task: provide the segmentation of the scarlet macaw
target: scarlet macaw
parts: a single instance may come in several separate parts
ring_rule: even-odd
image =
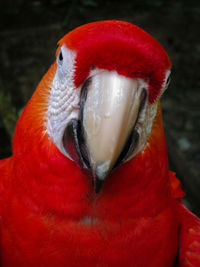
[[[92,266],[171,267],[177,262],[180,267],[193,266],[200,267],[200,220],[185,208],[180,199],[183,195],[178,179],[168,169],[167,148],[163,129],[161,111],[159,99],[168,84],[171,66],[170,60],[163,48],[149,34],[132,24],[120,21],[102,21],[80,26],[60,39],[55,61],[43,78],[29,102],[18,120],[13,141],[13,157],[0,161],[1,221],[1,266],[12,266],[85,267]]]

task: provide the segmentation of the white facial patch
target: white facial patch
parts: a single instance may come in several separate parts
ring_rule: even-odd
[[[135,128],[139,135],[139,137],[137,145],[133,152],[133,154],[127,159],[129,160],[141,151],[145,147],[148,138],[151,133],[153,122],[155,118],[157,111],[158,101],[156,101],[152,104],[149,104],[147,100],[145,104],[145,105],[141,111],[136,125]],[[148,91],[148,84],[142,79],[138,79],[138,81],[139,87],[144,88]]]
[[[134,152],[132,156],[134,156],[140,152],[145,146],[151,133],[154,120],[157,112],[158,102],[159,101],[157,101],[152,104],[148,104],[147,103],[146,108],[143,109],[139,117],[138,122],[135,129],[136,129],[139,135],[139,138],[138,143]]]
[[[80,89],[76,89],[73,80],[75,70],[74,67],[76,53],[63,45],[58,55],[57,60],[57,70],[51,86],[48,108],[47,113],[47,131],[50,137],[58,148],[62,153],[69,157],[64,149],[62,141],[65,128],[69,121],[78,118],[79,111]]]
[[[64,132],[68,123],[73,119],[78,119],[80,110],[80,98],[82,85],[77,89],[74,84],[75,63],[76,53],[63,45],[57,57],[57,70],[54,78],[52,82],[50,91],[48,108],[47,113],[47,119],[46,126],[48,134],[51,139],[60,151],[62,153],[69,158],[70,158],[63,146],[63,138]],[[132,155],[128,159],[130,159],[140,152],[144,148],[147,143],[148,138],[151,133],[153,122],[155,118],[157,111],[158,101],[156,101],[152,104],[148,104],[147,100],[139,115],[139,117],[135,128],[139,135],[138,143]],[[148,93],[148,83],[142,79],[138,79],[138,83],[139,89],[145,88]],[[162,94],[166,88],[168,84],[168,78],[171,71],[167,70],[165,79],[163,82],[161,93]],[[90,72],[90,77],[102,71],[97,68]]]
[[[167,69],[165,76],[162,86],[161,91],[156,100],[153,104],[150,104],[146,103],[146,105],[143,109],[140,115],[135,129],[136,129],[139,135],[139,138],[138,143],[132,155],[128,160],[140,152],[145,146],[147,144],[148,138],[151,133],[154,120],[157,112],[158,102],[161,96],[167,88],[169,84],[171,71]],[[145,80],[139,79],[138,78],[140,86],[143,86],[147,91],[148,93],[148,84],[143,81]]]
[[[160,93],[158,96],[159,99],[165,91],[167,89],[170,82],[170,78],[171,70],[167,70],[165,76],[164,81],[163,81]]]

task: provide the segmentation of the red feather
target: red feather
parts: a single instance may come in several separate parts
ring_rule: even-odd
[[[181,267],[190,266],[200,266],[199,253],[199,220],[182,207],[179,198],[183,196],[177,180],[168,170],[167,148],[162,123],[161,112],[159,108],[145,149],[131,160],[123,165],[107,178],[100,194],[94,194],[91,183],[90,178],[83,174],[76,164],[63,155],[49,138],[45,126],[49,92],[56,69],[56,62],[43,78],[36,91],[23,112],[17,124],[13,142],[13,157],[0,162],[0,170],[1,180],[0,184],[1,236],[1,266],[33,267],[37,266],[60,267],[65,266],[74,267],[107,266],[172,267],[178,253]],[[127,23],[112,21],[106,21],[87,25],[79,28],[69,34],[61,40],[60,45],[66,43],[68,47],[77,51],[75,80],[77,87],[85,79],[92,64],[102,68],[114,69],[127,76],[133,77],[137,75],[143,77],[150,74],[150,102],[154,101],[161,87],[164,71],[170,67],[170,61],[166,53],[154,39],[137,27]],[[107,62],[106,57],[111,57],[113,63]],[[110,42],[108,38],[109,31],[111,38]],[[130,57],[134,59],[131,64]]]
[[[171,69],[171,62],[166,52],[157,41],[144,31],[131,23],[119,21],[103,21],[94,23],[87,24],[80,27],[66,35],[59,43],[61,45],[65,44],[70,48],[77,51],[76,66],[75,83],[77,87],[82,84],[87,77],[92,66],[96,66],[102,69],[115,70],[119,73],[128,77],[149,78],[149,102],[153,104],[160,92],[165,75],[166,69]]]

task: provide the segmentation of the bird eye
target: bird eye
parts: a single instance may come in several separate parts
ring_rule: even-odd
[[[63,55],[61,50],[58,56],[58,61],[61,65],[63,61]]]

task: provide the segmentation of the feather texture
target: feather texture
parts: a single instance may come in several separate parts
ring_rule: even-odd
[[[172,267],[178,253],[180,267],[192,266],[196,267],[200,266],[199,251],[200,237],[199,220],[182,206],[180,199],[184,194],[181,189],[179,181],[168,169],[168,162],[167,149],[162,122],[161,108],[159,104],[151,132],[144,149],[129,161],[125,163],[109,176],[99,194],[94,193],[90,178],[82,172],[76,164],[61,153],[49,136],[46,129],[48,106],[52,82],[55,76],[57,65],[56,61],[43,78],[19,119],[16,128],[13,141],[13,156],[0,162],[1,266],[33,267],[37,266],[62,267],[118,266],[147,267]],[[149,103],[155,102],[162,90],[164,74],[171,64],[165,51],[152,37],[137,27],[128,23],[116,21],[105,21],[87,25],[79,28],[65,36],[59,43],[58,54],[63,44],[77,53],[74,81],[77,88],[84,82],[92,66],[108,69],[113,69],[126,76],[144,78],[149,77]]]

